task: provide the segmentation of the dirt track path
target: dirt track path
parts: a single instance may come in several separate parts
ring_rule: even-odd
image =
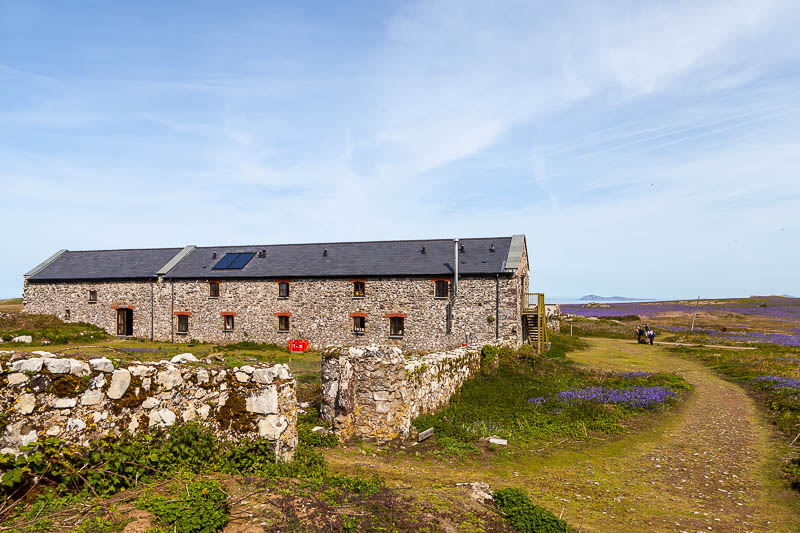
[[[800,497],[783,485],[778,473],[786,445],[763,418],[742,388],[726,381],[701,364],[670,355],[665,349],[610,339],[592,339],[590,349],[569,356],[584,364],[615,370],[662,370],[678,372],[695,387],[688,402],[646,429],[612,440],[548,452],[520,450],[506,458],[500,457],[485,464],[474,462],[450,463],[404,455],[373,457],[358,452],[335,450],[328,455],[332,464],[346,470],[356,464],[378,471],[393,486],[412,488],[435,498],[435,490],[447,490],[459,481],[485,481],[494,487],[513,485],[525,488],[538,503],[557,512],[563,508],[564,518],[583,531],[753,531],[800,532]]]

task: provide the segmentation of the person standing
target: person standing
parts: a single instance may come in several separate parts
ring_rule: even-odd
[[[637,339],[637,343],[640,344],[642,343],[642,336],[644,332],[643,331],[642,327],[639,325],[637,325],[636,329]]]
[[[654,339],[656,335],[656,333],[651,329],[650,328],[647,332],[647,336],[649,339],[650,346],[654,344]]]

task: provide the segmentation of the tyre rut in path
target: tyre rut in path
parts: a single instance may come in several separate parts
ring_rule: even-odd
[[[779,471],[786,444],[765,419],[742,388],[717,376],[713,371],[699,363],[668,354],[663,348],[638,345],[614,339],[591,339],[591,349],[569,355],[583,364],[613,370],[673,371],[680,374],[695,387],[687,402],[645,429],[601,442],[597,441],[571,449],[559,449],[543,453],[521,451],[506,461],[502,458],[483,464],[468,462],[444,463],[399,455],[377,458],[334,451],[328,454],[333,467],[349,468],[355,461],[380,473],[391,486],[414,487],[427,494],[432,486],[448,486],[461,481],[487,481],[492,487],[517,486],[526,489],[534,501],[558,513],[562,510],[571,525],[585,531],[753,531],[800,532],[800,497],[782,482]]]

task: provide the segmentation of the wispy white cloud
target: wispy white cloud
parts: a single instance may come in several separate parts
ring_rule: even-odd
[[[31,245],[0,272],[6,292],[19,285],[19,274],[54,248],[305,241],[530,233],[539,288],[563,294],[600,291],[625,292],[616,284],[647,270],[669,278],[662,291],[696,290],[694,283],[730,288],[757,271],[746,250],[758,249],[779,265],[769,280],[786,285],[794,278],[782,265],[798,253],[760,243],[775,222],[785,229],[769,243],[799,232],[786,199],[797,197],[797,63],[800,46],[794,37],[798,11],[791,1],[689,2],[590,4],[443,2],[405,3],[385,14],[367,41],[321,20],[305,20],[297,13],[265,18],[270,31],[244,20],[217,20],[206,38],[193,37],[162,59],[156,51],[144,50],[127,70],[116,64],[90,68],[88,57],[76,56],[64,67],[23,62],[0,51],[0,96],[0,176],[5,192],[0,201],[5,217],[28,219]],[[92,41],[90,35],[75,35],[82,51],[105,45],[109,49],[93,61],[130,56],[123,41]],[[303,48],[299,35],[324,35],[325,43]],[[725,276],[698,273],[697,262],[726,270]],[[693,266],[679,254],[660,254],[664,250],[683,250],[697,260]],[[3,248],[14,247],[17,238],[7,234],[0,239]],[[633,242],[656,242],[647,254]],[[48,17],[45,9],[28,17]],[[211,16],[198,11],[192,21]]]

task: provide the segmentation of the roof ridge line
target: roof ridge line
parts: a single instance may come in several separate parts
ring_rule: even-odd
[[[454,238],[439,238],[435,239],[408,239],[361,241],[346,241],[324,242],[292,243],[266,244],[248,244],[226,245],[219,245],[197,246],[198,249],[209,248],[237,248],[267,246],[273,247],[282,246],[301,246],[324,245],[347,244],[364,244],[387,243],[420,242],[447,241],[453,242]],[[489,240],[510,239],[514,236],[502,236],[498,237],[459,237],[459,240]]]

